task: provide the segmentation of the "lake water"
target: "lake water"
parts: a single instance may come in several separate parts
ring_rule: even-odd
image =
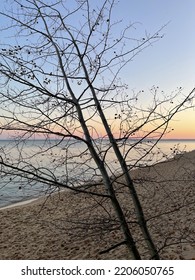
[[[37,173],[46,176],[46,178],[67,183],[71,186],[78,182],[82,183],[95,181],[100,179],[101,175],[97,169],[95,164],[84,144],[73,141],[64,141],[60,143],[56,140],[45,141],[41,140],[31,140],[18,144],[11,140],[0,140],[0,157],[10,165],[21,168],[26,171],[34,173],[34,166],[38,169]],[[162,140],[154,147],[154,141],[144,141],[135,146],[136,141],[130,141],[120,147],[121,151],[126,157],[126,161],[130,169],[145,165],[152,164],[166,159],[172,157],[176,154],[185,151],[190,151],[195,149],[195,140],[181,140]],[[33,180],[33,175],[29,175],[25,178],[20,177],[16,168],[14,174],[10,172],[9,168],[5,169],[1,168],[0,173],[1,182],[0,183],[0,207],[2,207],[18,202],[41,196],[48,192],[55,190],[53,185],[46,185],[42,182],[37,182]],[[108,141],[104,141],[96,140],[96,149],[100,156],[106,160],[108,173],[111,175],[120,172],[119,165],[112,151],[109,147]],[[19,160],[21,165],[16,165]]]

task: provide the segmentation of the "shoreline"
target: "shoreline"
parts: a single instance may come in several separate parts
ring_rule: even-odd
[[[5,206],[0,207],[0,211],[6,209],[17,207],[18,207],[32,203],[33,203],[37,200],[47,198],[47,196],[54,195],[59,192],[60,191],[56,191],[57,192],[52,193],[48,195],[49,194],[43,195],[43,194],[39,196],[28,198],[30,199],[25,199],[25,198],[17,202],[13,202]],[[168,162],[176,160],[178,159],[187,153],[195,152],[195,150],[194,150],[187,152],[185,151],[175,155],[171,158],[170,159],[166,159],[163,161],[158,162],[147,166],[141,166],[137,167],[133,170],[130,172],[136,172],[136,170],[147,168],[150,168],[155,166],[159,164],[166,163],[170,163]],[[64,190],[60,190],[61,193],[61,191],[70,191],[66,189],[62,189]],[[117,175],[120,176],[120,174]],[[100,184],[102,183],[100,182],[99,182]]]
[[[30,204],[42,198],[40,197],[36,198],[32,198],[27,200],[23,200],[18,202],[15,202],[11,204],[6,206],[0,207],[0,211],[3,210],[9,209],[22,206]]]

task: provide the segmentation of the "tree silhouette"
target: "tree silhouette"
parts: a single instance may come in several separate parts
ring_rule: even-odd
[[[132,224],[137,227],[151,259],[160,259],[159,253],[151,235],[141,202],[130,174],[130,170],[140,165],[147,157],[165,133],[170,132],[169,123],[175,114],[189,106],[193,96],[193,91],[175,104],[174,97],[181,93],[182,89],[178,89],[175,95],[167,96],[154,87],[151,89],[152,103],[144,108],[139,102],[142,91],[137,94],[129,94],[128,85],[124,84],[119,75],[127,64],[144,49],[162,37],[161,29],[151,35],[147,33],[144,38],[132,39],[130,34],[135,24],[130,24],[117,33],[113,32],[121,22],[112,20],[113,10],[116,4],[115,0],[109,0],[100,1],[97,5],[88,0],[82,1],[57,1],[25,0],[23,1],[13,1],[12,10],[0,13],[2,18],[7,18],[8,26],[1,28],[2,34],[8,33],[10,37],[2,46],[0,53],[0,62],[1,84],[0,100],[2,108],[0,119],[2,134],[6,131],[15,137],[15,148],[18,152],[16,157],[8,158],[5,147],[1,149],[1,170],[2,176],[12,176],[32,185],[36,182],[55,188],[65,188],[77,193],[83,193],[98,200],[98,202],[106,212],[103,201],[110,201],[115,214],[115,221],[123,234],[123,240],[106,250],[110,250],[124,244],[128,247],[131,259],[142,259],[142,254],[139,248],[139,242],[134,235]],[[28,139],[44,138],[44,146],[36,150],[30,155],[25,154],[24,146]],[[130,222],[126,211],[126,207],[120,200],[121,183],[123,191],[129,199],[134,221]],[[130,156],[133,150],[137,150],[138,156],[134,161]],[[140,143],[149,138],[155,136],[154,141],[145,143],[140,147]],[[110,153],[115,159],[115,165],[109,161]],[[74,177],[74,169],[79,173],[79,179]],[[40,156],[45,156],[46,161],[40,161]],[[58,150],[58,155],[53,154],[54,148]],[[130,138],[135,138],[132,144]],[[78,144],[82,144],[82,150]],[[123,183],[119,180],[123,177]]]

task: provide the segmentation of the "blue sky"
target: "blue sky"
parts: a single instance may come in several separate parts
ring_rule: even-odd
[[[145,36],[145,32],[152,34],[157,31],[163,26],[166,25],[160,34],[164,34],[163,38],[158,41],[138,55],[134,59],[122,73],[123,80],[129,84],[129,90],[133,90],[138,91],[143,89],[146,91],[154,85],[159,87],[163,91],[170,93],[179,87],[183,87],[184,94],[190,92],[195,86],[195,53],[194,49],[195,41],[195,0],[119,0],[113,15],[114,19],[118,20],[123,19],[122,26],[135,22],[136,30],[132,30],[132,36],[136,36],[141,38]],[[174,124],[176,131],[173,137],[191,138],[195,138],[195,114],[193,110],[178,115]],[[8,1],[4,0],[0,2],[0,9]],[[88,0],[92,1],[93,5],[98,4],[100,0]],[[147,94],[142,100],[147,100]],[[1,43],[4,38],[0,38]]]
[[[124,26],[130,22],[136,22],[136,30],[132,33],[139,37],[145,36],[145,31],[151,34],[167,24],[164,28],[161,34],[164,34],[164,37],[150,47],[146,49],[135,58],[124,72],[124,78],[129,84],[130,88],[143,89],[149,88],[153,85],[157,85],[164,90],[173,90],[177,87],[181,86],[188,90],[192,89],[195,85],[195,53],[194,49],[195,41],[195,0],[119,0],[114,13],[114,18],[123,20],[121,27]],[[0,8],[11,2],[4,0],[0,2]],[[97,1],[97,4],[102,1],[96,0],[91,0],[94,6]]]
[[[133,62],[129,65],[127,77],[126,77],[129,81],[130,86],[138,88],[142,87],[145,89],[153,85],[157,85],[163,88],[163,90],[173,90],[177,87],[181,86],[188,90],[192,89],[195,85],[195,54],[194,50],[195,40],[195,18],[194,14],[195,10],[195,0],[129,0],[120,0],[117,10],[117,17],[119,18],[123,17],[124,21],[140,22],[137,26],[138,33],[143,34],[145,30],[149,33],[153,33],[166,24],[162,32],[164,37],[136,57]]]

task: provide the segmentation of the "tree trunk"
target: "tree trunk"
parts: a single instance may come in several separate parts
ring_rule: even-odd
[[[141,258],[135,242],[133,237],[128,226],[125,216],[118,200],[115,194],[115,192],[112,183],[108,174],[102,161],[99,157],[94,147],[87,127],[84,120],[80,106],[77,104],[76,108],[78,113],[80,124],[82,125],[83,131],[87,141],[89,150],[101,173],[103,180],[104,185],[106,188],[109,195],[114,209],[116,213],[120,223],[121,228],[125,238],[126,244],[128,248],[131,255],[131,258],[136,260]]]
[[[145,219],[143,210],[134,185],[129,173],[128,168],[124,159],[120,151],[111,131],[107,121],[100,105],[99,101],[96,96],[95,92],[92,86],[91,85],[91,90],[93,94],[94,99],[103,124],[105,128],[114,151],[117,158],[120,164],[123,174],[124,174],[127,186],[130,192],[131,197],[134,204],[135,209],[138,222],[148,248],[152,259],[160,259],[156,246],[155,246],[147,226],[146,219]],[[90,85],[90,80],[89,83]]]

